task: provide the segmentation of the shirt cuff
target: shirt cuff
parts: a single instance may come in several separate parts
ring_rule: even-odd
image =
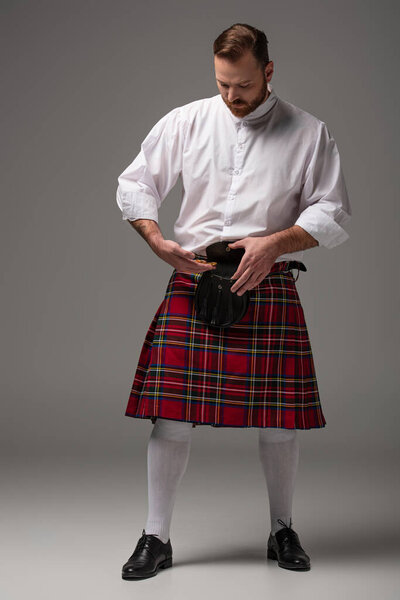
[[[294,224],[300,226],[319,242],[319,245],[328,248],[332,248],[340,244],[349,239],[349,235],[337,221],[320,210],[316,211],[314,207],[310,206],[301,213]],[[350,219],[348,215],[342,211],[336,215],[337,220],[341,219],[341,224]]]
[[[135,191],[133,192],[123,192],[118,187],[116,195],[116,201],[122,213],[122,220],[149,219],[158,222],[158,207],[157,200],[152,196],[144,192]]]

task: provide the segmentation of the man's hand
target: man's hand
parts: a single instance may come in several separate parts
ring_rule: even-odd
[[[133,228],[143,237],[157,256],[175,268],[178,272],[189,273],[198,273],[214,269],[216,263],[207,263],[194,260],[195,254],[191,251],[185,250],[176,242],[172,240],[165,240],[157,222],[152,219],[136,219],[128,221]]]
[[[231,287],[231,292],[237,292],[238,296],[255,287],[267,276],[276,260],[279,255],[276,245],[273,241],[269,240],[269,236],[264,236],[260,237],[247,237],[228,244],[231,249],[241,247],[245,248],[245,252],[239,264],[237,269],[231,278],[237,280]]]
[[[178,243],[172,240],[167,240],[159,238],[157,241],[153,240],[152,247],[153,250],[159,257],[172,266],[179,272],[186,273],[201,273],[209,270],[216,269],[213,263],[198,262],[198,261],[194,259],[195,254],[191,251],[183,249]]]

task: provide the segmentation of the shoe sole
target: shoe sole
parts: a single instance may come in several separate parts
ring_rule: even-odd
[[[267,558],[278,561],[278,566],[289,570],[302,571],[309,571],[311,568],[311,566],[298,566],[300,567],[286,565],[280,562],[274,550],[268,548],[267,553]]]
[[[171,567],[172,567],[172,557],[170,557],[159,563],[155,571],[147,574],[126,574],[122,573],[122,579],[128,580],[135,579],[142,579],[152,577],[156,575],[160,569],[165,569]]]

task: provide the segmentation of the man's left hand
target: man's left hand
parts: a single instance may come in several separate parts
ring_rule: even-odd
[[[278,255],[276,245],[269,240],[269,236],[256,237],[244,237],[243,239],[227,244],[232,249],[241,247],[245,248],[245,252],[236,270],[230,279],[237,279],[231,287],[232,292],[237,292],[238,296],[255,287],[267,276]]]

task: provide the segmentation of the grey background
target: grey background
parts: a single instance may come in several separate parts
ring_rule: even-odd
[[[218,2],[40,1],[2,1],[1,9],[2,141],[2,407],[2,597],[66,598],[77,592],[101,598],[125,598],[137,592],[146,598],[216,597],[225,592],[238,599],[243,593],[302,598],[321,591],[326,598],[397,598],[399,545],[398,248],[399,202],[396,167],[399,158],[397,2],[341,1]],[[327,427],[319,430],[300,431],[300,462],[294,501],[294,526],[312,560],[312,571],[300,574],[281,569],[264,558],[270,518],[265,483],[256,452],[257,429],[197,427],[193,432],[191,455],[176,502],[171,529],[175,566],[141,583],[120,580],[120,568],[133,550],[147,516],[146,446],[152,422],[123,416],[144,336],[164,293],[171,271],[123,219],[115,201],[117,177],[138,153],[142,139],[161,116],[176,106],[218,93],[214,77],[212,43],[221,31],[235,22],[247,22],[265,31],[275,69],[271,83],[279,96],[325,120],[338,145],[353,212],[348,241],[334,249],[314,248],[306,252],[307,273],[301,273],[297,285],[307,320]],[[179,182],[160,208],[160,226],[166,238],[172,238],[180,191]]]

